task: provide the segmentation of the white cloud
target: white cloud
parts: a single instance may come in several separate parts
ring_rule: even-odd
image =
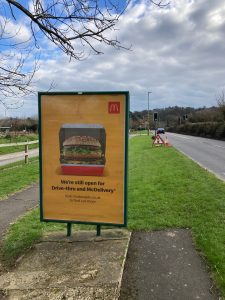
[[[41,66],[36,76],[39,80],[37,89],[42,90],[47,89],[51,82],[55,82],[55,89],[64,91],[89,90],[129,90],[131,95],[131,110],[141,110],[147,108],[147,92],[152,91],[150,98],[150,108],[178,105],[199,107],[204,105],[209,106],[216,104],[215,93],[225,86],[225,67],[224,63],[225,43],[225,21],[223,17],[225,12],[225,5],[223,0],[206,1],[200,0],[171,0],[169,8],[161,9],[151,6],[145,1],[133,3],[122,17],[118,25],[119,31],[111,34],[116,34],[123,45],[132,45],[132,51],[123,50],[117,51],[101,44],[101,49],[105,54],[101,56],[91,56],[86,60],[79,62],[71,62],[63,55],[58,53],[50,54],[41,62]]]
[[[0,27],[1,29],[4,28],[3,33],[3,38],[7,39],[11,39],[10,40],[9,42],[14,43],[23,43],[28,41],[31,37],[31,33],[29,29],[23,24],[20,22],[15,22],[9,19],[3,18],[5,17],[0,16]]]

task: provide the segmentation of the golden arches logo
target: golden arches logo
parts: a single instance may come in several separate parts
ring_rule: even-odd
[[[108,113],[113,114],[119,114],[120,112],[120,102],[109,102],[108,105]]]

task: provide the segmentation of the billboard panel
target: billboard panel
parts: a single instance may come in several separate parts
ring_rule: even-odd
[[[128,105],[129,97],[128,92],[112,92],[90,93],[39,93],[40,151],[41,213],[41,220],[46,221],[77,222],[99,224],[126,225],[127,171]]]

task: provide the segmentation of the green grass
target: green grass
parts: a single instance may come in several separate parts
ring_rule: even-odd
[[[38,139],[38,134],[23,134],[19,135],[9,134],[3,137],[0,137],[0,144],[14,143],[30,141],[33,141]]]
[[[129,159],[129,181],[128,224],[129,229],[134,230],[158,230],[168,228],[191,228],[196,247],[206,259],[215,280],[225,300],[225,183],[217,179],[211,174],[200,167],[173,148],[157,147],[152,147],[152,142],[148,136],[139,136],[130,140]],[[6,262],[11,263],[22,253],[41,237],[43,232],[55,230],[65,229],[65,225],[52,223],[50,224],[40,223],[38,210],[35,210],[21,218],[16,224],[12,225],[10,230],[3,245],[3,257]],[[82,228],[88,229],[84,224]]]
[[[39,175],[38,162],[38,158],[36,157],[34,158],[30,158],[28,164],[26,164],[22,161],[10,164],[0,167],[0,200],[15,192],[24,188],[29,185],[38,180]]]
[[[137,131],[133,130],[129,133],[132,135],[133,134],[143,135],[147,135],[148,133],[148,131],[146,130],[135,130]]]
[[[19,136],[8,135],[4,137],[0,137],[0,144],[18,143],[21,142],[31,141],[38,140],[38,135],[36,134],[28,134],[26,135],[17,135]],[[25,150],[25,146],[11,146],[7,147],[0,147],[0,155],[1,155],[18,152],[23,151]],[[39,144],[37,143],[27,146],[30,148],[28,149],[33,149],[38,148]]]

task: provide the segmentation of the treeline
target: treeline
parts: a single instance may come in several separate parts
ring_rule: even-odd
[[[140,112],[136,111],[134,112],[130,112],[130,128],[136,130],[150,129],[154,129],[156,127],[164,127],[168,131],[185,134],[198,136],[215,138],[220,139],[225,139],[225,125],[224,121],[225,117],[224,111],[224,107],[212,107],[208,108],[204,107],[200,108],[184,107],[175,106],[162,109],[157,109],[149,111],[145,110]],[[154,112],[158,112],[158,121],[156,122],[153,121],[153,116]]]
[[[22,132],[29,132],[36,133],[38,130],[38,118],[36,117],[30,117],[26,118],[8,118],[0,119],[0,127],[1,131],[5,131]]]
[[[180,107],[176,106],[172,107],[168,107],[163,109],[147,110],[130,112],[129,117],[129,128],[135,130],[154,129],[158,127],[164,127],[168,131],[192,135],[222,139],[225,139],[225,104],[220,106],[207,108],[205,107],[200,108],[184,107]],[[29,117],[27,118],[5,118],[0,120],[0,128],[4,131],[4,127],[8,127],[8,131],[19,132],[38,132],[38,117]],[[154,112],[158,112],[158,121],[154,123],[153,118]]]

